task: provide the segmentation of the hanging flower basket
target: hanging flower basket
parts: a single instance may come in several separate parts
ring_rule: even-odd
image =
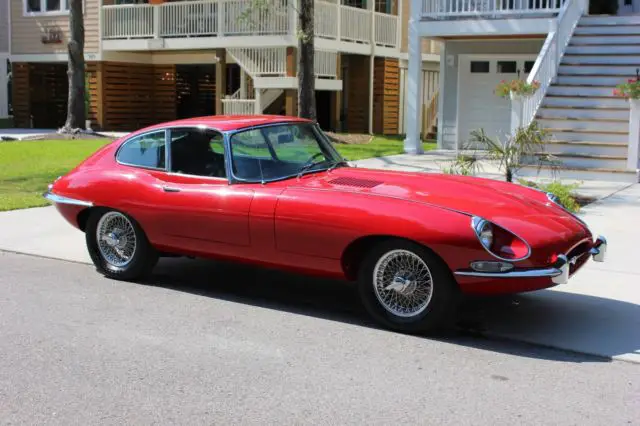
[[[619,97],[623,97],[630,100],[640,100],[640,78],[636,77],[637,78],[630,79],[626,82],[618,85],[616,87],[613,91],[613,95]]]
[[[538,81],[534,81],[528,84],[525,80],[516,79],[509,81],[503,80],[496,86],[495,93],[498,97],[514,99],[521,97],[531,97],[539,89],[540,85]]]

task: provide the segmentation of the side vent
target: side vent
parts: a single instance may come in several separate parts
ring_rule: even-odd
[[[327,182],[335,185],[348,186],[362,188],[372,188],[377,186],[383,183],[383,182],[372,180],[363,179],[346,177],[340,177]]]

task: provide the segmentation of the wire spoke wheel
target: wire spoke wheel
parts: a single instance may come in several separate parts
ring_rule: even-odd
[[[130,220],[122,214],[114,211],[103,214],[97,225],[96,234],[97,243],[100,254],[106,262],[115,267],[122,268],[129,264],[132,260],[136,252],[137,242],[135,230]]]
[[[373,284],[376,297],[385,310],[398,317],[409,318],[417,316],[424,312],[432,299],[433,287],[431,271],[421,257],[409,250],[397,249],[388,252],[381,256],[375,265],[373,272]]]

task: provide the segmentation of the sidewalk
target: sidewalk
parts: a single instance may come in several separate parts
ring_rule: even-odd
[[[640,268],[638,244],[640,240],[640,184],[631,185],[613,194],[604,194],[602,185],[584,182],[605,197],[583,209],[581,215],[591,228],[593,233],[605,235],[609,243],[608,257],[605,263],[589,262],[568,284],[545,290],[517,296],[518,304],[513,303],[514,298],[499,298],[480,305],[479,325],[486,335],[517,340],[573,351],[640,363]],[[0,213],[0,250],[18,252],[84,263],[91,263],[84,244],[84,234],[69,225],[57,212],[53,206]],[[378,160],[402,164],[402,159],[392,158]]]

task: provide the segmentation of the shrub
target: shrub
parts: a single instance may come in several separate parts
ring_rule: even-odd
[[[551,193],[558,197],[558,201],[568,210],[574,213],[579,212],[580,206],[573,193],[580,185],[576,183],[572,184],[564,184],[559,181],[555,181],[545,184],[538,184],[534,182],[522,179],[519,179],[519,183],[526,186],[538,189],[548,193]]]
[[[640,77],[635,77],[637,78],[630,79],[626,82],[617,85],[613,92],[614,96],[623,97],[629,99],[640,99]]]

